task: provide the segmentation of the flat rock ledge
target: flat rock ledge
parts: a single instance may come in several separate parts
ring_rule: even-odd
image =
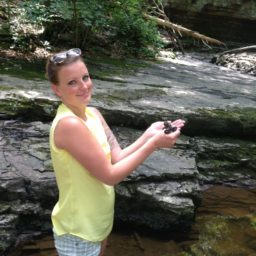
[[[95,87],[93,105],[99,107],[124,147],[140,135],[142,131],[153,121],[160,120],[182,118],[186,119],[186,126],[182,131],[182,135],[175,147],[169,150],[159,150],[150,157],[131,175],[116,187],[116,207],[115,224],[153,231],[153,232],[184,233],[189,229],[194,220],[196,210],[201,201],[201,193],[204,188],[213,184],[252,188],[256,188],[256,119],[255,98],[256,92],[254,76],[241,75],[229,69],[220,69],[216,66],[189,59],[176,63],[151,63],[130,74],[106,76],[110,68],[106,65],[93,71]],[[59,103],[50,93],[48,83],[44,80],[36,78],[26,79],[19,77],[17,71],[15,75],[1,74],[0,112],[0,254],[4,255],[9,249],[37,236],[51,232],[50,214],[58,195],[55,179],[50,160],[48,140],[50,122]]]

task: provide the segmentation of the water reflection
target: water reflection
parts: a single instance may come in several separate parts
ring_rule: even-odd
[[[204,191],[203,196],[202,205],[197,209],[195,223],[185,240],[172,240],[160,238],[156,236],[152,237],[132,231],[126,232],[113,232],[110,237],[106,253],[106,256],[157,256],[155,255],[164,256],[170,255],[175,256],[182,256],[185,251],[190,255],[202,256],[205,255],[209,256],[214,255],[255,255],[256,251],[256,189],[252,190],[248,190],[241,188],[221,186],[212,186]],[[18,256],[57,256],[51,236],[47,236],[25,244],[21,250],[14,255]]]

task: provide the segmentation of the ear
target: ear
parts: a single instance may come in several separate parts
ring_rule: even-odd
[[[54,93],[55,94],[59,97],[61,97],[61,95],[59,91],[59,86],[55,84],[51,84],[51,88]]]

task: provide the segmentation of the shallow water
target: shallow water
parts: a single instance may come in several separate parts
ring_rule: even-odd
[[[205,190],[203,194],[203,198],[201,206],[197,209],[195,222],[190,232],[181,238],[177,235],[175,240],[167,237],[161,237],[156,234],[151,236],[134,231],[136,230],[122,231],[115,231],[110,235],[105,256],[171,256],[177,256],[186,251],[190,251],[191,246],[195,246],[194,253],[203,246],[206,248],[210,247],[214,249],[213,254],[208,251],[207,255],[251,255],[256,255],[256,221],[255,217],[256,209],[256,189],[250,190],[239,188],[220,186],[213,186]],[[12,255],[19,256],[57,256],[51,235],[47,235],[34,241],[30,241]],[[199,251],[197,255],[205,255]]]

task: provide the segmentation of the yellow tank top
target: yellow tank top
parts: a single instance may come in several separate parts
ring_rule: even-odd
[[[60,119],[67,116],[74,116],[73,112],[62,103],[58,109],[55,119],[53,121],[50,132],[50,146],[52,162],[59,191],[59,198],[52,212],[52,221],[54,230],[57,235],[70,234],[77,236],[90,241],[101,241],[105,239],[112,230],[114,211],[114,188],[101,182],[94,177],[75,159],[65,150],[59,149],[55,146],[53,136],[55,128]],[[87,119],[85,123],[101,145],[110,161],[110,148],[100,120],[90,108],[86,108],[86,115]]]

